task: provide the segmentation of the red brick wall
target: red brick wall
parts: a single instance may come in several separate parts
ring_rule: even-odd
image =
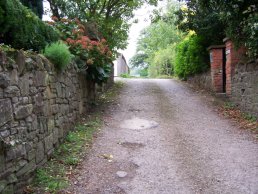
[[[223,46],[212,46],[214,47],[210,47],[211,72],[212,82],[213,89],[215,92],[222,93],[223,91],[223,77],[222,73],[223,59]]]

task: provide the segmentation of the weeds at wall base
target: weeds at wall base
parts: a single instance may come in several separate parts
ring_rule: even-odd
[[[70,132],[67,136],[64,143],[60,145],[60,146],[54,153],[51,159],[43,167],[38,169],[36,173],[36,177],[33,183],[25,189],[25,193],[45,193],[43,192],[51,193],[55,193],[69,186],[69,180],[73,175],[73,170],[77,167],[83,159],[85,153],[90,146],[92,142],[94,134],[101,125],[101,120],[100,122],[99,116],[92,116],[89,122],[82,122],[75,127],[75,130]]]
[[[222,115],[235,121],[239,124],[240,128],[248,130],[255,135],[255,138],[258,138],[258,118],[257,118],[253,115],[240,111],[233,103],[229,102],[225,102],[223,106],[220,106],[219,111]]]
[[[59,146],[54,152],[51,159],[41,168],[38,169],[33,183],[31,185],[27,186],[24,192],[28,194],[33,193],[58,193],[64,191],[69,185],[69,180],[75,177],[75,169],[83,160],[92,144],[94,138],[94,134],[96,134],[102,125],[102,121],[103,119],[98,108],[102,108],[110,103],[114,102],[115,99],[119,91],[124,86],[123,82],[116,82],[111,89],[101,95],[97,101],[93,113],[86,118],[82,118],[80,123],[75,127],[75,130],[70,132],[66,137],[64,143]]]

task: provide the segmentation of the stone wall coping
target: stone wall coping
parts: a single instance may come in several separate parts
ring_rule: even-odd
[[[221,49],[225,48],[225,45],[212,45],[208,47],[207,50],[209,51],[213,49]]]

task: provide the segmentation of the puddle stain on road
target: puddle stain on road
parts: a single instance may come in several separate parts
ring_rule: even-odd
[[[159,124],[157,122],[148,120],[142,119],[135,117],[134,118],[127,120],[123,121],[120,126],[121,128],[128,129],[138,130],[143,129],[149,129],[158,127]]]

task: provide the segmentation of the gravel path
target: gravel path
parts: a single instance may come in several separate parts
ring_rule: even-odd
[[[206,98],[188,88],[181,83],[174,80],[150,80],[130,79],[125,81],[125,86],[119,97],[119,104],[113,107],[114,111],[107,111],[106,124],[97,138],[87,159],[83,162],[77,182],[69,188],[70,193],[95,194],[123,193],[134,194],[165,194],[180,193],[184,194],[199,193],[207,194],[222,193],[242,194],[247,193],[258,194],[258,144],[254,142],[250,135],[240,130],[229,121],[222,118],[214,111],[214,107],[210,106]]]

